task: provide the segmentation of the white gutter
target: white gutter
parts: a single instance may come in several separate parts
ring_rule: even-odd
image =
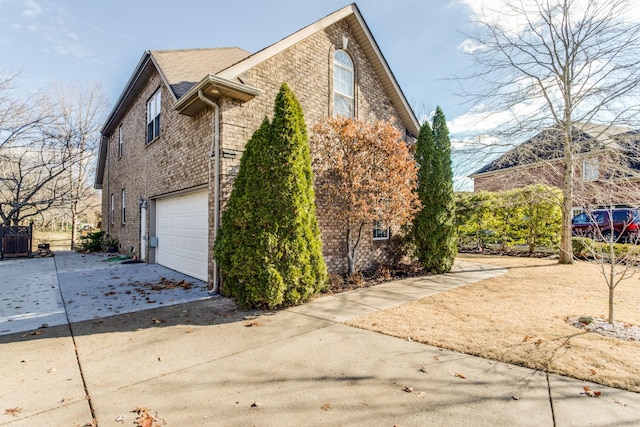
[[[214,157],[214,243],[220,226],[220,182],[219,178],[220,174],[220,136],[219,105],[214,102],[205,96],[202,90],[198,90],[198,97],[205,103],[211,106],[213,110],[212,125],[212,131],[213,135],[210,150],[208,162],[209,172],[208,180],[209,184],[209,190],[211,190],[211,158]],[[213,288],[209,291],[212,293],[218,292],[219,288],[218,277],[218,267],[214,256],[213,261]]]

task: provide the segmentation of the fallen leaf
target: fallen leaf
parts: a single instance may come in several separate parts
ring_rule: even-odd
[[[56,370],[56,368],[51,368],[47,370],[47,373],[54,373]]]
[[[330,411],[331,409],[330,403],[324,403],[321,407],[322,410],[326,411]]]
[[[466,376],[464,374],[460,373],[451,373],[452,376],[462,379],[466,379]]]
[[[537,346],[541,345],[542,341],[542,339],[538,339],[534,344]]]
[[[257,402],[252,403],[251,406],[253,408],[258,408],[262,406],[262,404],[261,403],[256,401]]]
[[[597,373],[597,371],[593,369],[591,369],[589,370],[592,375],[596,375]]]
[[[438,356],[433,356],[433,360],[436,361],[440,360],[439,359]]]
[[[73,397],[63,397],[58,403],[62,405],[63,405],[67,404],[73,400]]]
[[[243,326],[247,327],[260,326],[260,323],[258,321],[254,321],[249,323],[248,323]]]
[[[586,387],[583,387],[584,392],[580,394],[584,394],[589,397],[599,397],[601,396],[601,392],[599,391],[594,391],[590,389],[591,388],[584,386]]]
[[[512,399],[518,401],[516,400],[520,400],[520,397],[519,396],[514,394],[513,396],[512,394]]]
[[[427,373],[429,372],[428,368],[424,367],[421,367],[419,370],[419,372]]]
[[[163,319],[159,319],[154,317],[154,318],[151,319],[152,323],[157,324],[165,323],[167,321]]]
[[[115,420],[115,422],[120,422],[124,423],[125,418],[126,420],[126,415],[122,415],[118,416]]]
[[[139,414],[133,424],[139,427],[153,427],[162,425],[166,425],[166,422],[162,419],[158,417],[156,412],[155,416],[151,414],[148,408],[144,407],[136,407],[132,412]]]
[[[406,385],[403,389],[403,391],[407,392],[408,393],[414,392],[413,391],[413,387],[407,386]]]
[[[526,342],[527,341],[535,337],[536,336],[530,335],[526,335],[523,340],[524,341]]]
[[[16,408],[5,409],[5,413],[6,415],[10,415],[15,417],[19,416],[17,415],[22,412],[22,408],[18,407],[14,407]]]

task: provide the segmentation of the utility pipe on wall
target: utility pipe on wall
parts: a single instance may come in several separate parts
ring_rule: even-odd
[[[212,126],[213,136],[208,160],[209,174],[208,178],[209,184],[209,191],[211,188],[211,158],[214,157],[214,237],[214,243],[215,241],[220,224],[220,172],[220,136],[219,105],[205,96],[202,90],[200,90],[197,97],[213,108]],[[219,292],[218,273],[218,267],[214,256],[213,265],[213,287],[209,292]]]

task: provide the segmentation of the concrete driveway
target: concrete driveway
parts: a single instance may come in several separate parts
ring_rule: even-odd
[[[23,283],[24,295],[39,294],[29,304],[49,308],[29,311],[35,325],[50,322],[48,327],[0,335],[0,425],[21,426],[131,426],[141,416],[155,418],[154,425],[181,426],[298,426],[302,425],[409,426],[499,426],[531,425],[539,426],[640,425],[640,395],[470,356],[346,326],[342,321],[500,274],[505,270],[479,264],[457,263],[451,274],[402,280],[344,294],[322,297],[302,306],[276,312],[241,312],[230,300],[220,297],[209,298],[205,291],[183,292],[156,298],[163,290],[138,291],[117,281],[121,279],[142,283],[130,268],[144,265],[108,266],[99,275],[103,281],[89,273],[99,261],[61,253],[53,259],[25,260],[16,265],[0,263],[0,292],[14,288],[22,278],[13,279],[14,272],[27,271],[43,280],[57,275],[59,282],[49,281],[49,288],[32,281]],[[61,300],[67,302],[64,316],[71,319],[87,305],[94,307],[70,322],[53,327],[60,315],[57,303],[44,301],[59,284]],[[603,393],[596,399],[581,394],[585,385]],[[154,283],[169,273],[161,270],[143,281]],[[174,304],[187,293],[194,301]],[[47,272],[46,264],[58,270]],[[101,287],[99,293],[86,288]]]

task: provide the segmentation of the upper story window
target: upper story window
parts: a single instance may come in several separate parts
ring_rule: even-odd
[[[354,68],[352,60],[346,52],[342,50],[337,50],[334,55],[334,80],[333,84],[334,96],[334,116],[354,117]]]
[[[123,153],[123,140],[122,129],[122,125],[120,125],[118,129],[118,158],[121,158]]]
[[[594,181],[599,179],[599,162],[597,157],[593,158],[587,159],[583,161],[583,181]]]
[[[154,94],[147,102],[147,133],[146,142],[148,143],[152,141],[160,135],[160,122],[161,100],[161,91],[159,88]]]

